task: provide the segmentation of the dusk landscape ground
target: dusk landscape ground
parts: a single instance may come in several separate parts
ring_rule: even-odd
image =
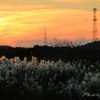
[[[100,41],[99,37],[100,29],[100,0],[0,0],[0,100],[99,100],[100,98]]]

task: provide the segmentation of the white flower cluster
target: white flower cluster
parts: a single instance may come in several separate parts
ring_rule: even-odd
[[[2,87],[6,87],[7,88],[11,87],[12,88],[16,87],[20,89],[21,93],[27,92],[30,93],[34,93],[34,92],[40,95],[41,95],[44,93],[54,93],[60,95],[64,95],[66,98],[66,94],[70,96],[71,98],[76,92],[79,96],[86,92],[96,92],[100,91],[100,67],[99,69],[100,64],[99,63],[96,67],[93,65],[88,65],[90,64],[85,65],[84,63],[80,62],[75,62],[71,63],[69,62],[65,63],[60,60],[58,62],[41,60],[40,62],[38,61],[36,57],[32,57],[32,60],[30,61],[27,60],[27,57],[24,58],[22,62],[19,57],[17,57],[10,59],[4,56],[3,55],[0,59],[0,84],[2,84]],[[1,89],[0,91],[2,91]]]

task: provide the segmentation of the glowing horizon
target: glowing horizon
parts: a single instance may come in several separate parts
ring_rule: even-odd
[[[73,41],[78,40],[89,41],[92,39],[93,15],[93,2],[95,7],[96,3],[98,5],[100,5],[100,4],[99,0],[97,0],[94,4],[94,0],[91,0],[92,1],[90,6],[88,6],[88,3],[90,3],[90,0],[83,1],[84,0],[77,0],[69,2],[68,0],[64,1],[66,0],[47,0],[49,1],[43,0],[43,2],[38,2],[41,0],[33,0],[35,1],[29,0],[22,0],[21,2],[10,0],[9,1],[9,2],[6,0],[2,1],[0,0],[0,11],[0,36],[1,42],[0,40],[0,45],[4,45],[24,47],[31,47],[37,44],[39,45],[43,45],[44,33],[44,29],[46,26],[47,30],[47,34],[48,42],[50,42],[55,38],[63,40],[69,40]],[[100,31],[99,27],[100,25],[100,19],[99,21],[100,15],[100,6],[97,6],[97,24],[98,34]],[[86,3],[87,5],[87,6],[83,8],[83,7]],[[79,3],[80,4],[84,4],[80,7]],[[62,2],[60,6],[59,3],[59,2]],[[67,6],[67,4],[70,4],[70,6]],[[65,6],[66,3],[66,8]],[[75,5],[75,6],[71,6],[74,5]],[[76,7],[77,4],[78,6]]]

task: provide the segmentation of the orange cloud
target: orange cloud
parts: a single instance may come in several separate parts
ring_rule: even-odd
[[[0,3],[0,10],[3,11],[27,11],[32,10],[36,9],[34,10],[39,9],[48,9],[55,8],[55,6],[50,5],[46,5],[34,4],[26,5],[28,4],[24,5],[26,4],[22,5],[24,4],[20,5],[18,5],[12,4],[14,5],[10,4]]]
[[[75,3],[85,1],[83,0],[54,0],[52,1],[60,2],[71,3]]]
[[[32,46],[36,44],[40,44],[43,45],[44,32],[44,28],[46,25],[47,30],[47,34],[48,42],[52,40],[53,40],[53,38],[65,39],[72,40],[83,39],[81,38],[91,39],[92,35],[92,29],[93,23],[92,21],[93,17],[92,12],[81,10],[63,9],[40,9],[40,10],[22,11],[1,11],[0,14],[0,44],[4,44],[14,46],[24,46],[28,47]],[[97,21],[97,26],[99,26],[100,24],[100,20]],[[97,14],[98,16],[96,17],[100,18],[100,12],[98,12]],[[98,34],[100,30],[98,28]]]

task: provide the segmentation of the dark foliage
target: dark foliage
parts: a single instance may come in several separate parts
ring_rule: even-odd
[[[30,60],[32,56],[36,56],[38,59],[38,60],[42,59],[47,60],[51,60],[58,61],[60,59],[65,62],[72,61],[77,61],[81,59],[82,60],[86,62],[86,61],[91,63],[92,64],[96,63],[98,60],[100,63],[100,43],[99,41],[97,42],[89,43],[85,45],[81,46],[73,47],[57,47],[43,46],[39,46],[37,45],[32,48],[26,48],[18,47],[14,48],[9,46],[0,46],[0,56],[4,55],[8,57],[9,58],[13,58],[11,57],[19,56],[22,60],[24,57],[25,55],[28,59],[29,60]]]

